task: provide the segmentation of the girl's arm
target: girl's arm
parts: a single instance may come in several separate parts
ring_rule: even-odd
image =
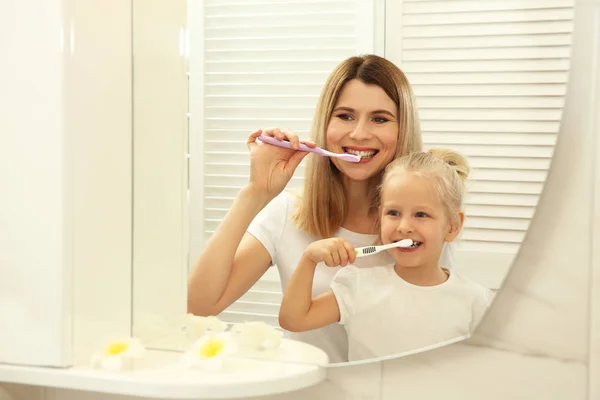
[[[340,321],[340,313],[336,298],[331,290],[312,299],[312,293],[313,279],[317,263],[322,261],[329,266],[344,266],[355,260],[355,251],[350,244],[339,238],[335,238],[315,242],[308,247],[301,259],[289,282],[284,294],[279,315],[279,324],[283,329],[294,332],[300,332],[320,328]]]

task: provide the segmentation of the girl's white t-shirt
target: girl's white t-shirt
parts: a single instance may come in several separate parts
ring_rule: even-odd
[[[281,281],[282,291],[284,291],[304,251],[308,245],[318,239],[299,230],[291,219],[298,197],[293,193],[284,191],[274,199],[254,218],[247,231],[260,241],[270,255],[272,262],[278,269]],[[327,353],[331,363],[348,361],[348,340],[346,332],[342,325],[336,323],[322,328],[298,333],[286,332],[286,336],[319,347]],[[312,294],[313,298],[329,290],[334,277],[342,267],[328,267],[320,262],[316,268],[314,277]],[[376,241],[377,235],[361,234],[340,228],[334,236],[343,238],[355,247],[359,247],[372,245]],[[394,261],[387,252],[382,252],[376,255],[357,259],[354,265],[358,267],[367,267],[388,265]],[[446,268],[450,269],[454,267],[452,255],[453,245],[446,244],[442,252],[440,263]],[[386,328],[381,322],[381,329]]]
[[[340,270],[334,279],[332,286],[340,311],[340,324],[345,325],[349,344],[349,361],[354,361],[400,354],[421,349],[453,340],[468,337],[482,318],[492,301],[493,295],[490,290],[462,276],[457,272],[448,270],[449,276],[444,283],[433,286],[419,286],[411,284],[398,276],[394,269],[394,264],[369,268],[360,268],[350,265]],[[378,330],[372,327],[379,325]]]

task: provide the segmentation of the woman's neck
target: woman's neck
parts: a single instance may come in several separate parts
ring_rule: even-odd
[[[427,266],[405,267],[399,266],[396,262],[395,269],[396,273],[405,281],[414,285],[421,286],[435,286],[443,283],[449,278],[449,274],[437,264]]]
[[[376,233],[374,232],[377,215],[377,211],[373,208],[371,192],[371,184],[367,181],[352,181],[348,180],[344,183],[344,187],[347,204],[347,215],[343,225],[344,228],[358,233],[371,234]]]

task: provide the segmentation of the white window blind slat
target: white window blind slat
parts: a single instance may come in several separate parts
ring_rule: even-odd
[[[237,14],[228,15],[226,14],[220,14],[216,15],[208,14],[205,19],[205,24],[206,28],[218,28],[244,26],[250,27],[264,25],[269,25],[274,22],[280,25],[303,26],[309,27],[314,24],[326,24],[332,20],[336,20],[349,19],[354,17],[354,13],[345,11],[327,12],[311,12],[297,11],[299,12],[277,13],[273,12]],[[251,20],[251,24],[247,23]]]
[[[460,90],[456,90],[458,85],[429,85],[415,84],[413,88],[415,95],[419,97],[425,96],[438,97],[463,97],[472,96],[501,97],[505,96],[509,97],[524,96],[564,96],[566,93],[566,85],[558,83],[541,84],[488,84],[484,85],[468,84],[460,85]]]
[[[445,37],[417,38],[407,38],[403,39],[403,48],[407,50],[416,49],[445,49],[449,48],[454,49],[495,47],[493,48],[510,47],[525,47],[570,45],[571,39],[570,33],[554,33],[556,34],[533,35],[493,35],[466,37],[457,36]]]
[[[272,57],[253,60],[246,60],[242,63],[239,59],[234,58],[225,60],[215,61],[206,61],[204,64],[204,69],[199,71],[200,73],[205,72],[236,72],[240,73],[249,72],[276,72],[286,70],[292,63],[294,71],[302,71],[306,72],[321,71],[325,68],[334,68],[339,59],[328,57],[325,59],[310,58],[304,59],[296,58],[284,61],[278,58]]]
[[[532,134],[539,133],[555,133],[555,129],[557,122],[537,121],[493,121],[493,124],[488,121],[477,121],[475,114],[470,121],[437,120],[424,118],[421,121],[421,125],[424,132],[450,132],[454,133],[467,132],[499,132],[514,133],[527,132]]]
[[[423,143],[430,144],[472,144],[479,145],[483,144],[494,145],[521,145],[544,146],[554,146],[556,140],[556,136],[548,133],[532,133],[526,136],[521,133],[489,132],[449,133],[425,132],[427,135]],[[477,162],[477,160],[472,161]]]
[[[456,25],[457,24],[446,25],[442,24],[438,25],[431,25],[424,29],[420,26],[406,26],[403,30],[403,38],[430,37],[451,37],[456,36],[460,37],[483,36],[506,35],[516,35],[529,34],[533,35],[572,32],[572,18],[562,20],[557,20],[530,22],[492,23],[484,24],[476,23]]]
[[[404,14],[411,14],[427,13],[433,10],[438,13],[448,13],[465,12],[469,13],[481,11],[500,11],[529,10],[557,8],[567,8],[572,6],[572,1],[566,0],[500,0],[490,1],[468,0],[449,1],[445,0],[434,1],[428,0],[406,0],[404,3]]]
[[[227,40],[235,38],[242,38],[250,35],[253,37],[271,37],[278,38],[284,36],[306,36],[308,31],[313,36],[317,36],[321,35],[327,37],[332,36],[332,29],[335,35],[341,35],[350,36],[354,34],[356,26],[352,23],[342,23],[335,21],[330,21],[327,23],[311,23],[307,22],[303,25],[293,24],[285,24],[275,21],[268,25],[258,25],[248,20],[242,24],[234,26],[214,26],[206,29],[206,32],[213,38],[205,40],[209,43],[215,42],[221,40]]]
[[[483,72],[518,72],[537,71],[541,72],[548,71],[568,71],[569,60],[564,58],[548,58],[544,59],[501,60],[491,60],[447,61],[436,63],[413,61],[403,61],[403,71],[410,74],[439,72],[443,73],[470,72],[476,73]]]
[[[561,109],[564,101],[560,96],[551,96],[511,97],[505,96],[489,97],[466,96],[447,97],[421,96],[419,102],[420,110],[434,109],[438,108],[447,109],[457,109],[464,108],[468,109],[477,108],[499,108],[510,109],[527,108],[548,109]]]
[[[535,47],[509,47],[487,48],[474,48],[454,49],[414,49],[405,51],[403,57],[408,61],[456,61],[487,60],[518,60],[529,59],[552,58],[567,58],[570,54],[570,46],[564,46]]]
[[[211,13],[209,18],[214,18],[218,16],[228,17],[232,15],[249,14],[253,14],[258,13],[257,8],[261,7],[261,14],[273,15],[290,14],[298,13],[300,9],[305,13],[328,13],[333,14],[338,13],[346,8],[353,8],[355,3],[351,0],[316,0],[294,1],[263,2],[257,1],[238,1],[234,3],[229,3],[225,2],[212,5],[207,3],[206,10]],[[269,9],[276,7],[276,12],[269,13]]]
[[[530,9],[524,10],[517,9],[493,10],[493,8],[488,11],[483,8],[477,11],[455,12],[442,12],[437,9],[430,7],[426,7],[422,12],[412,14],[408,13],[411,7],[406,7],[403,11],[403,26],[432,26],[464,24],[479,24],[528,22],[565,21],[572,20],[574,12],[572,7]],[[485,0],[480,1],[473,1],[472,5],[478,4],[482,7],[488,7],[491,3]]]

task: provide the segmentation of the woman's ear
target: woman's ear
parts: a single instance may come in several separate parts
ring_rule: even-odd
[[[462,228],[464,223],[464,212],[461,211],[457,213],[456,218],[457,223],[455,224],[451,224],[448,232],[445,238],[445,242],[450,242],[456,239]]]

